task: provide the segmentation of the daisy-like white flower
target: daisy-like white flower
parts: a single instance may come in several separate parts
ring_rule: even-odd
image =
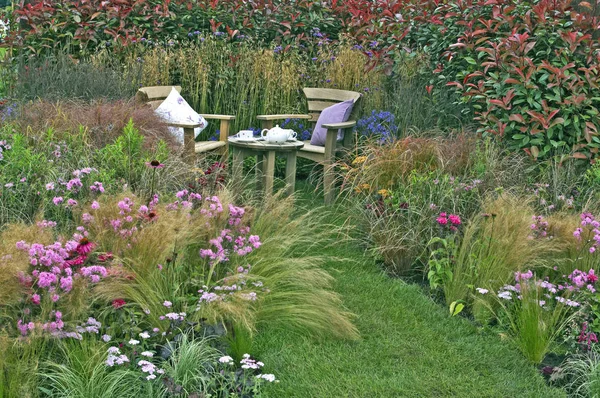
[[[150,334],[148,332],[144,331],[145,332],[139,333],[139,336],[144,339],[146,339],[150,338]]]
[[[218,359],[220,360],[217,360],[221,363],[228,364],[232,364],[233,362],[233,358],[229,356],[224,356]]]
[[[147,357],[152,357],[155,355],[151,352],[149,351],[145,351],[140,354],[141,355]]]
[[[136,345],[140,343],[138,340],[132,339],[128,342],[131,345]]]

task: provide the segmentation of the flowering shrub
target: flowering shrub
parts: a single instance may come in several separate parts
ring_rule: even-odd
[[[377,111],[373,110],[370,115],[359,119],[354,130],[358,134],[360,138],[371,138],[376,139],[379,143],[383,144],[393,139],[397,134],[398,128],[395,124],[395,118],[392,113],[384,111]]]

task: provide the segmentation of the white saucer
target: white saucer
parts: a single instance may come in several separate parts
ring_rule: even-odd
[[[253,142],[257,141],[257,139],[253,137],[252,138],[238,137],[231,137],[233,138],[237,141],[242,142]]]

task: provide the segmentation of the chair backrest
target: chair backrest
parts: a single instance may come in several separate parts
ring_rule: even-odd
[[[312,117],[311,121],[316,122],[322,110],[336,103],[352,100],[355,105],[355,110],[357,101],[362,97],[361,93],[345,90],[322,88],[304,88],[303,91],[307,99],[309,115]]]
[[[177,92],[181,93],[181,86],[151,86],[149,87],[144,87],[139,89],[136,94],[136,101],[139,103],[147,103],[154,110],[164,101],[171,92],[174,87]]]

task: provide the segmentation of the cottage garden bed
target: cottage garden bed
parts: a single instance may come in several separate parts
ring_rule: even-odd
[[[380,2],[361,1],[244,3],[232,0],[203,5],[185,1],[103,2],[101,10],[82,2],[35,2],[0,11],[3,64],[0,69],[0,391],[1,397],[218,396],[597,396],[600,392],[598,344],[599,319],[600,225],[598,147],[598,52],[596,7],[586,2],[456,1],[440,5],[430,1]],[[230,194],[227,159],[204,157],[190,168],[164,124],[154,114],[130,101],[138,86],[181,84],[183,96],[200,112],[236,114],[233,129],[257,128],[256,114],[303,112],[300,89],[306,85],[362,91],[354,148],[337,163],[339,196],[333,207],[320,206],[318,169],[300,164],[297,197],[256,200],[248,191],[236,199]],[[285,120],[305,139],[311,128],[299,120]],[[217,134],[213,126],[200,139]]]

